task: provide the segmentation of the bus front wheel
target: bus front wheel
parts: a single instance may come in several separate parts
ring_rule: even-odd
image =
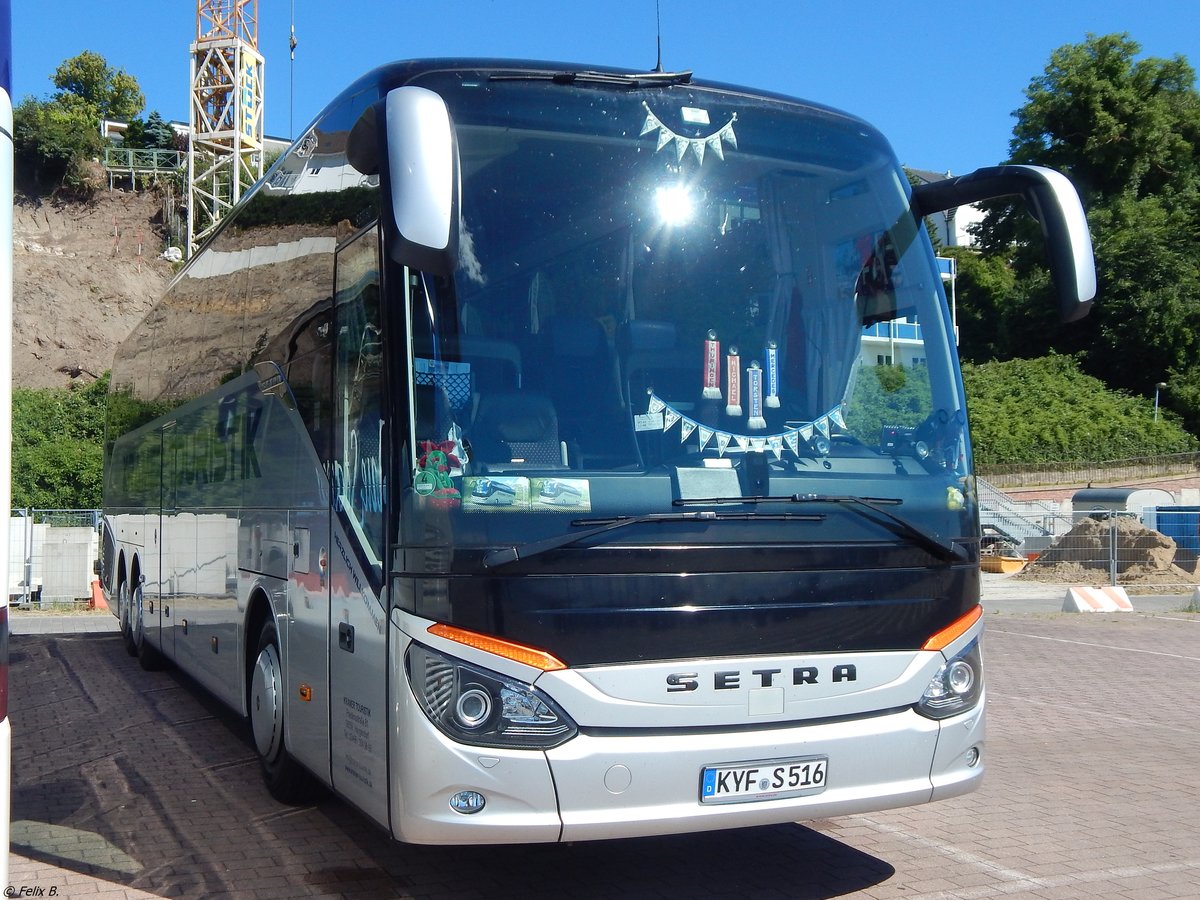
[[[272,796],[281,803],[294,804],[307,800],[311,779],[288,752],[284,737],[285,693],[278,634],[273,620],[268,619],[261,628],[257,646],[257,655],[251,672],[249,704],[249,714],[251,729],[265,783]]]

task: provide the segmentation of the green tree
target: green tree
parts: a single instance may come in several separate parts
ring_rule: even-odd
[[[1011,341],[1010,336],[1001,330],[1008,325],[1002,315],[1004,305],[1012,303],[1016,290],[1016,276],[1006,259],[997,255],[983,256],[968,248],[950,247],[941,249],[940,255],[956,259],[955,304],[960,336],[959,354],[964,359],[982,362],[1002,356],[1005,348]]]
[[[1057,325],[1040,233],[1018,203],[993,202],[978,232],[985,257],[1012,267],[1012,289],[999,288],[982,306],[975,326],[990,342],[964,352],[975,360],[1039,356],[1053,350],[1078,356],[1084,370],[1103,379],[1109,386],[1145,395],[1171,371],[1182,379],[1200,358],[1200,126],[1200,102],[1195,72],[1183,57],[1138,59],[1140,46],[1126,34],[1098,36],[1054,50],[1044,73],[1029,82],[1010,144],[1010,162],[1051,166],[1067,174],[1082,194],[1095,246],[1099,292],[1090,318],[1062,329]],[[1171,404],[1181,403],[1183,391],[1171,395]]]
[[[53,184],[85,196],[95,190],[98,183],[90,169],[92,159],[100,154],[103,144],[98,129],[103,118],[133,118],[144,108],[144,97],[135,79],[124,71],[112,69],[100,54],[85,51],[59,65],[52,79],[58,90],[52,98],[43,101],[27,96],[14,111],[14,144],[19,175],[37,187]]]
[[[82,99],[74,95],[66,95],[44,102],[28,97],[14,109],[14,147],[19,170],[38,185],[50,182],[70,187],[85,177],[84,164],[100,152],[102,145],[94,109]]]
[[[70,95],[81,98],[96,110],[100,118],[131,119],[140,114],[145,105],[145,98],[136,79],[123,70],[117,70],[110,67],[104,57],[92,51],[84,51],[78,55],[64,61],[56,70],[52,80],[59,91],[59,96]]]
[[[122,145],[129,148],[167,150],[175,149],[175,132],[157,111],[152,111],[145,120],[136,117],[130,120],[123,138]]]

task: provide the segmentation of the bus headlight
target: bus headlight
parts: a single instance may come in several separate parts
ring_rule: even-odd
[[[560,745],[575,736],[578,727],[552,700],[534,687],[413,643],[409,648],[406,659],[410,686],[420,706],[432,723],[453,740],[471,745],[547,749]]]
[[[961,652],[941,666],[929,683],[916,707],[918,712],[932,719],[943,719],[966,711],[975,706],[981,695],[983,683],[983,673],[978,640],[974,640]]]

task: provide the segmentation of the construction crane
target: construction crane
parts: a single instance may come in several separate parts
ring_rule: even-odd
[[[212,232],[225,214],[238,202],[243,191],[261,177],[263,170],[263,93],[264,58],[258,51],[258,0],[197,0],[196,40],[191,45],[187,220],[189,257]]]

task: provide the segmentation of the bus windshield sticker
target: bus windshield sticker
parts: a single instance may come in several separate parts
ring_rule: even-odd
[[[531,487],[529,479],[523,476],[465,477],[463,484],[463,511],[489,511],[495,509],[518,511],[531,511]]]
[[[579,512],[587,512],[591,511],[590,486],[588,479],[538,478],[530,480],[530,492],[533,503],[533,509]]]

